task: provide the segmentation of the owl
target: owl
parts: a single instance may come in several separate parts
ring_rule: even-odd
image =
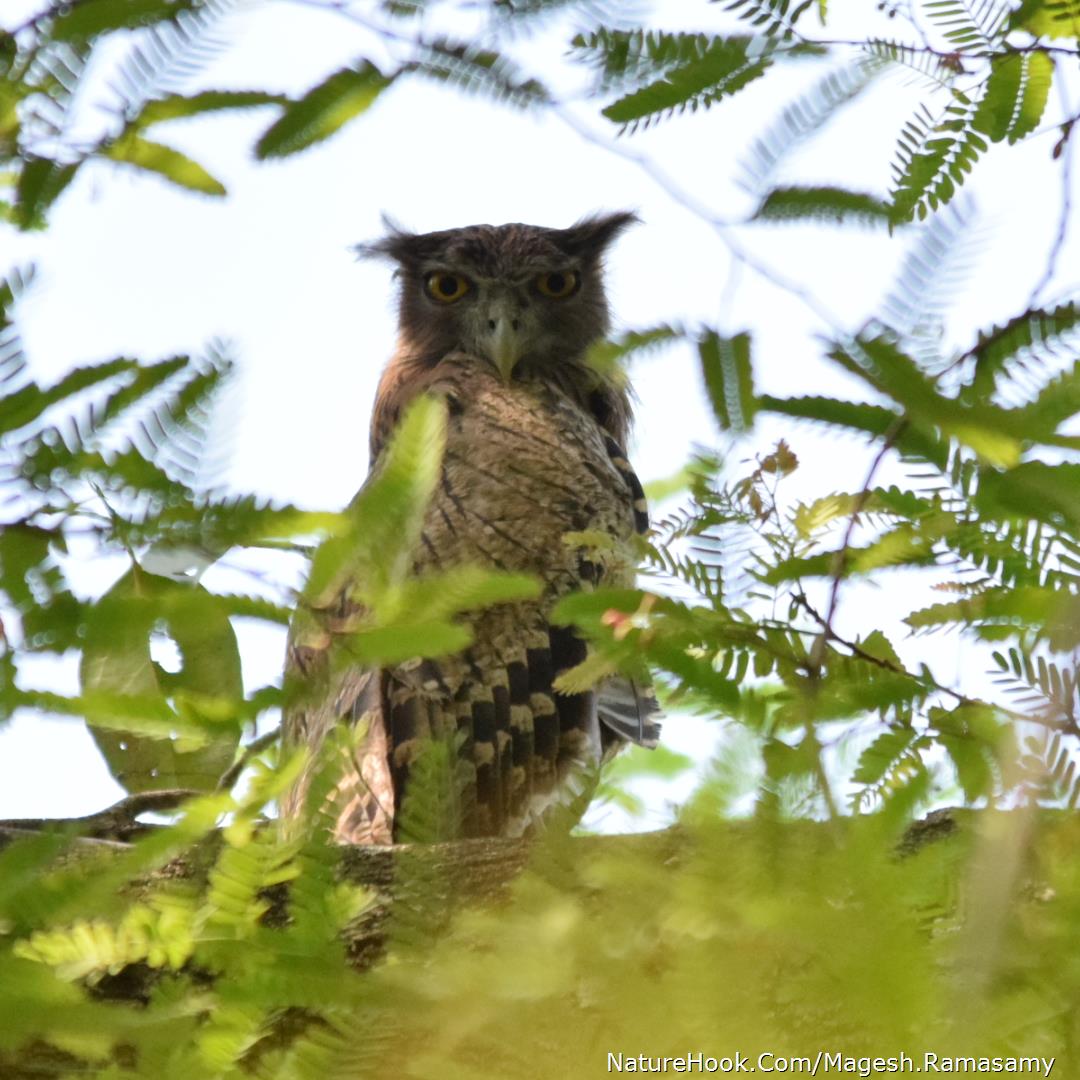
[[[394,261],[400,286],[398,346],[381,377],[371,422],[370,447],[373,474],[402,411],[420,394],[436,395],[447,403],[447,436],[440,477],[424,518],[412,568],[418,575],[474,565],[534,575],[543,587],[534,599],[496,605],[465,617],[473,642],[459,654],[377,668],[341,670],[326,660],[332,632],[292,629],[285,677],[309,688],[284,716],[285,742],[318,747],[335,725],[355,725],[359,741],[332,799],[336,838],[347,843],[388,843],[402,839],[402,812],[423,751],[438,740],[451,747],[455,836],[514,836],[537,827],[559,804],[580,804],[602,761],[630,741],[654,747],[659,731],[656,701],[646,683],[615,676],[586,692],[562,693],[556,679],[587,658],[586,644],[572,629],[551,623],[552,610],[561,598],[577,590],[633,583],[632,539],[649,528],[643,490],[624,453],[631,421],[630,393],[622,374],[597,369],[586,356],[610,328],[602,261],[611,242],[636,219],[629,213],[608,213],[559,229],[518,224],[480,225],[423,234],[395,231],[360,251]],[[298,813],[306,777],[283,803],[284,815]],[[582,534],[605,539],[597,548],[574,539]],[[347,585],[338,607],[350,605]]]

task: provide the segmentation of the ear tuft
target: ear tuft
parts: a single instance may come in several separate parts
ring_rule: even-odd
[[[635,212],[620,211],[593,215],[582,219],[569,228],[561,230],[553,230],[552,240],[569,255],[587,258],[599,259],[610,244],[628,227],[641,221]]]
[[[377,240],[355,244],[351,249],[358,258],[374,258],[383,257],[390,258],[403,265],[408,265],[419,261],[423,256],[427,235],[411,233],[400,226],[384,213],[382,220],[388,232],[385,236]]]

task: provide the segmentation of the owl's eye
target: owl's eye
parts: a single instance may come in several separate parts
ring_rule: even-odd
[[[536,287],[541,294],[551,299],[562,299],[571,296],[577,289],[580,282],[579,274],[573,270],[547,272],[536,278]]]
[[[443,303],[453,303],[460,299],[469,291],[470,283],[468,279],[461,275],[437,271],[427,275],[425,279],[425,288],[430,298]]]

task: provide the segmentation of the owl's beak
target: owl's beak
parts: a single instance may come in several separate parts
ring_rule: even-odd
[[[514,370],[523,353],[523,342],[518,318],[507,310],[500,310],[500,306],[491,310],[487,322],[487,332],[484,342],[488,355],[505,383],[509,384]]]

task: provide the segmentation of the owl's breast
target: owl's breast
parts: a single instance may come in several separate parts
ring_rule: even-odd
[[[590,577],[582,544],[566,534],[588,532],[611,540],[613,554],[634,535],[634,496],[609,453],[603,431],[592,416],[551,385],[540,382],[506,384],[485,370],[451,363],[435,389],[446,394],[449,406],[448,435],[441,480],[426,517],[418,570],[470,563],[541,575],[550,600],[580,586]]]

